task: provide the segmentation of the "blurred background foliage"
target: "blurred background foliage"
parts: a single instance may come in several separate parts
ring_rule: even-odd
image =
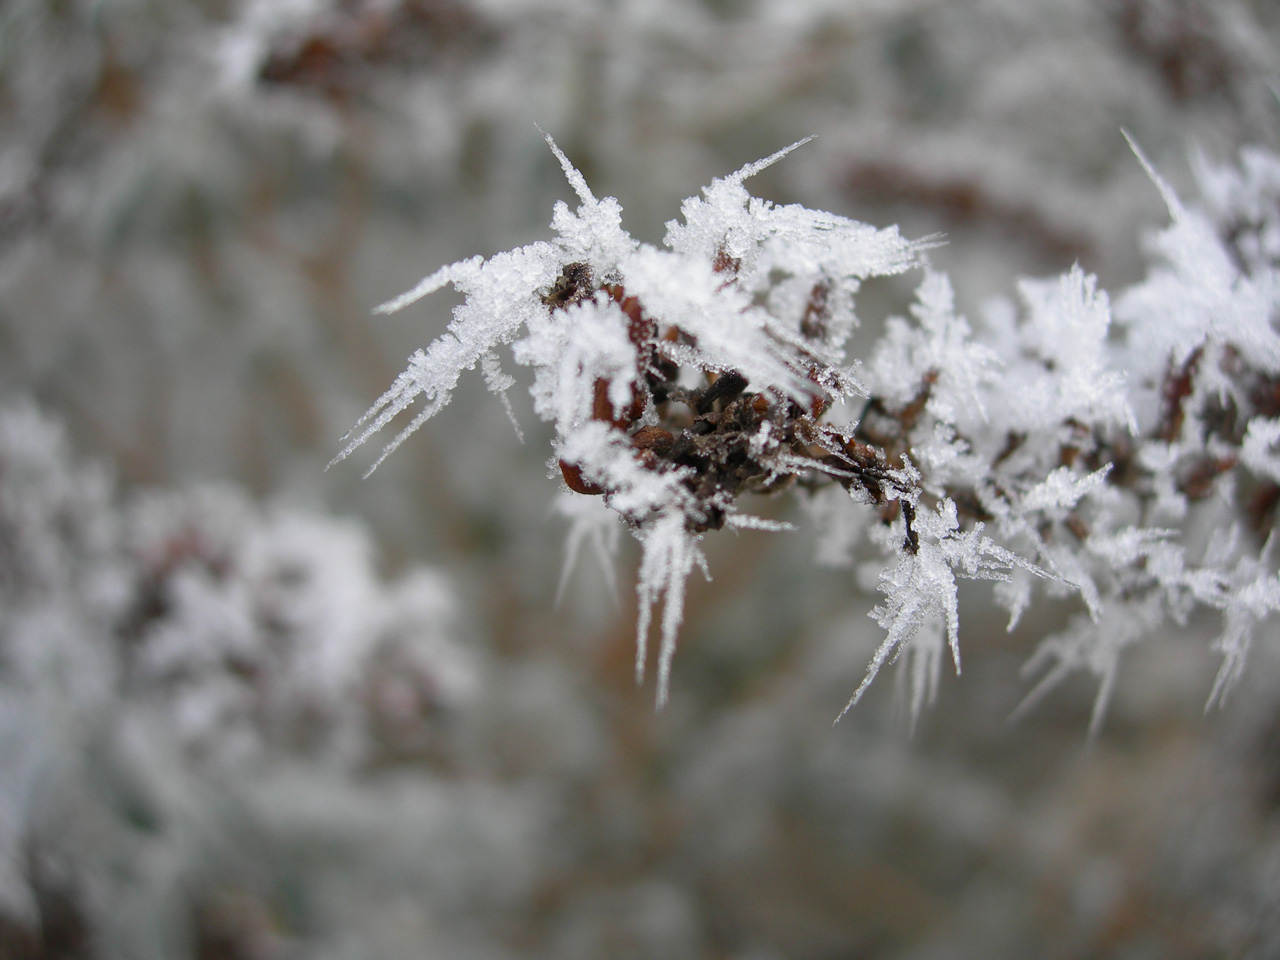
[[[10,0],[0,8],[0,399],[8,405],[0,440],[0,955],[21,958],[707,957],[712,958],[1275,956],[1280,949],[1280,675],[1263,657],[1223,712],[1200,715],[1215,669],[1197,624],[1134,653],[1100,739],[1085,742],[1092,689],[1080,679],[1013,726],[1005,718],[1028,689],[1017,671],[1032,646],[1068,609],[1046,607],[1008,636],[976,595],[962,614],[967,664],[910,736],[889,681],[831,730],[878,637],[863,579],[816,565],[812,533],[722,535],[707,543],[714,583],[693,583],[669,707],[659,715],[632,679],[635,557],[624,547],[617,588],[585,552],[561,605],[552,604],[564,550],[542,426],[517,404],[525,445],[478,381],[366,481],[355,462],[324,470],[345,430],[449,319],[446,293],[388,319],[368,312],[442,263],[545,237],[552,203],[570,194],[534,123],[553,134],[598,194],[618,196],[633,235],[652,242],[698,187],[809,133],[819,139],[751,181],[755,193],[948,240],[931,254],[970,311],[1023,275],[1057,274],[1077,261],[1113,290],[1142,276],[1141,236],[1165,211],[1119,131],[1127,130],[1182,193],[1194,196],[1189,151],[1228,161],[1245,144],[1277,148],[1280,7],[1263,0]],[[860,300],[865,343],[910,296],[913,279],[869,285]]]

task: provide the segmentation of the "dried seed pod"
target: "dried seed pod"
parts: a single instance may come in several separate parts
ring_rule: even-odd
[[[637,453],[639,461],[648,469],[659,469],[675,445],[675,436],[668,431],[656,426],[644,426],[631,438],[631,446]]]
[[[646,426],[638,430],[631,440],[632,448],[639,450],[651,450],[660,455],[669,453],[675,441],[674,434],[660,427],[654,426]]]
[[[563,478],[566,484],[573,492],[585,495],[600,495],[605,492],[604,488],[586,479],[583,475],[580,466],[560,460],[559,464]]]

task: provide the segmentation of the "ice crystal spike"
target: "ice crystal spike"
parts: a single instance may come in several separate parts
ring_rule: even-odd
[[[1122,650],[1199,605],[1221,611],[1223,667],[1209,699],[1218,704],[1236,679],[1257,624],[1280,608],[1280,582],[1271,559],[1237,544],[1199,558],[1188,537],[1193,511],[1213,508],[1264,533],[1273,518],[1256,508],[1280,482],[1280,417],[1268,397],[1280,396],[1280,337],[1271,322],[1280,302],[1276,255],[1266,256],[1280,223],[1258,225],[1258,210],[1275,211],[1279,180],[1255,157],[1255,182],[1214,170],[1217,215],[1181,203],[1131,140],[1132,148],[1166,200],[1172,223],[1154,239],[1158,259],[1146,279],[1113,301],[1078,265],[1056,279],[1021,281],[1018,302],[994,302],[975,325],[958,313],[949,279],[927,269],[907,318],[893,316],[854,376],[846,350],[861,282],[921,265],[923,244],[836,215],[751,197],[742,182],[806,142],[801,141],[714,181],[683,204],[660,248],[634,240],[623,227],[618,201],[596,195],[554,140],[543,133],[580,204],[555,204],[552,240],[444,267],[378,309],[388,313],[450,283],[464,296],[445,333],[421,351],[352,431],[339,460],[416,406],[411,419],[382,450],[376,465],[449,401],[462,373],[476,368],[502,400],[514,380],[503,371],[501,353],[532,370],[533,411],[553,427],[552,460],[572,497],[596,497],[641,544],[635,674],[642,683],[658,603],[657,704],[666,703],[689,575],[704,564],[700,541],[721,528],[779,530],[787,526],[747,513],[746,494],[798,490],[829,534],[849,542],[821,545],[821,555],[851,559],[864,533],[884,555],[874,616],[886,634],[844,711],[856,704],[883,668],[905,655],[910,665],[913,718],[936,689],[944,651],[961,671],[958,579],[990,579],[1014,623],[1028,605],[1036,580],[1078,596],[1082,612],[1031,661],[1044,675],[1019,711],[1025,710],[1072,669],[1090,670],[1101,682],[1089,730],[1101,728]],[[827,410],[852,399],[863,413],[852,426],[827,422]],[[589,528],[579,525],[571,537],[574,550]],[[1262,486],[1248,504],[1239,492]]]

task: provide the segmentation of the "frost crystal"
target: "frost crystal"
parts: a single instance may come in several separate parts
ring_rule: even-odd
[[[484,260],[473,259],[442,268],[378,310],[394,311],[449,283],[465,295],[445,335],[410,359],[409,367],[357,426],[340,460],[420,398],[425,402],[414,418],[384,449],[380,460],[446,403],[462,372],[482,364],[490,387],[506,389],[495,350],[509,344],[515,362],[534,368],[533,409],[555,427],[554,451],[566,486],[579,495],[600,495],[642,544],[637,671],[643,675],[651,607],[663,600],[657,698],[663,703],[683,609],[684,581],[703,558],[697,544],[705,532],[726,526],[772,527],[739,514],[742,493],[774,491],[798,480],[837,482],[858,499],[888,507],[913,488],[877,451],[819,420],[831,402],[866,393],[845,364],[844,345],[856,322],[852,298],[866,277],[899,273],[917,264],[919,248],[897,234],[794,205],[778,206],[749,195],[742,182],[789,152],[795,145],[714,182],[682,206],[683,222],[669,222],[664,249],[634,241],[623,228],[617,200],[596,198],[579,172],[547,137],[580,203],[574,211],[561,202],[553,214],[556,238]]]
[[[1158,261],[1144,281],[1112,301],[1078,265],[1059,278],[1020,282],[1020,305],[995,301],[975,326],[957,312],[949,279],[927,269],[908,318],[893,318],[856,377],[846,353],[860,281],[922,265],[924,244],[837,216],[751,197],[743,182],[799,144],[712,182],[669,223],[663,249],[634,241],[623,229],[618,201],[596,196],[548,136],[579,203],[554,209],[554,240],[442,268],[379,310],[396,310],[449,283],[465,295],[445,335],[411,358],[408,368],[358,425],[340,460],[420,398],[423,406],[382,453],[383,457],[447,402],[462,373],[479,365],[491,390],[502,394],[513,382],[501,369],[500,346],[533,371],[533,409],[554,427],[554,461],[572,494],[599,497],[641,543],[636,675],[643,678],[653,608],[662,600],[657,701],[665,703],[687,577],[704,563],[699,541],[724,526],[784,529],[786,525],[743,514],[742,494],[798,489],[821,531],[819,560],[852,563],[864,530],[885,555],[878,577],[883,599],[871,614],[887,632],[849,706],[857,701],[883,666],[907,653],[913,718],[937,687],[944,646],[960,671],[957,577],[997,581],[995,597],[1016,624],[1039,580],[1054,594],[1076,596],[1083,607],[1064,632],[1047,639],[1027,669],[1048,668],[1027,706],[1072,669],[1089,669],[1101,680],[1091,730],[1101,725],[1122,650],[1201,606],[1220,611],[1226,624],[1215,645],[1225,659],[1208,700],[1218,703],[1238,677],[1258,623],[1280,608],[1280,583],[1270,551],[1261,549],[1280,503],[1280,273],[1279,163],[1254,151],[1241,174],[1200,165],[1208,209],[1186,207],[1147,164],[1173,221],[1151,244]],[[574,510],[573,553],[585,538],[606,549],[598,512]],[[858,422],[842,427],[823,420],[834,403],[852,400],[863,410]],[[1206,546],[1193,531],[1215,528],[1237,532]]]

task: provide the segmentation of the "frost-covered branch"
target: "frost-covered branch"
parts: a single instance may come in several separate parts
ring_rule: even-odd
[[[383,308],[392,311],[450,282],[465,296],[445,334],[421,352],[363,420],[339,460],[422,397],[424,404],[382,456],[442,407],[462,373],[481,364],[491,390],[507,389],[497,350],[507,344],[516,363],[532,367],[534,410],[555,428],[554,463],[570,492],[601,498],[642,544],[637,670],[642,676],[652,607],[663,599],[657,702],[664,703],[688,574],[703,562],[699,541],[712,530],[761,524],[743,514],[743,494],[793,491],[821,521],[820,556],[853,559],[856,540],[870,526],[884,558],[875,618],[887,631],[851,706],[886,662],[945,635],[956,670],[961,667],[956,577],[997,581],[995,596],[1017,623],[1038,580],[1052,593],[1078,597],[1082,611],[1064,633],[1048,639],[1030,666],[1050,665],[1031,702],[1070,668],[1089,668],[1102,680],[1093,724],[1100,722],[1122,649],[1199,606],[1222,611],[1226,626],[1215,644],[1225,659],[1210,702],[1219,701],[1237,676],[1257,623],[1280,607],[1280,589],[1266,541],[1280,493],[1280,342],[1275,329],[1280,251],[1280,162],[1262,153],[1246,154],[1243,173],[1201,165],[1207,209],[1186,208],[1148,165],[1173,221],[1153,242],[1156,260],[1147,279],[1112,301],[1078,265],[1060,278],[1020,282],[1019,301],[991,303],[976,326],[957,313],[949,278],[926,268],[909,318],[893,318],[864,362],[846,355],[861,281],[925,266],[926,244],[830,214],[750,197],[743,182],[794,147],[717,180],[684,204],[661,249],[635,241],[623,230],[617,200],[598,197],[548,137],[580,202],[556,205],[553,240],[443,268]],[[916,656],[914,709],[936,685],[940,655]],[[863,411],[854,424],[828,423],[828,410],[844,401]]]
[[[555,240],[444,268],[384,309],[396,309],[449,281],[466,297],[445,334],[411,359],[409,367],[363,420],[341,459],[420,397],[426,402],[411,423],[387,446],[384,456],[445,403],[461,373],[485,361],[488,383],[503,388],[511,381],[497,374],[497,348],[510,343],[515,362],[534,368],[533,408],[555,427],[555,456],[566,487],[579,495],[600,495],[642,544],[637,672],[643,673],[650,608],[663,599],[658,699],[662,704],[682,613],[685,579],[703,560],[697,543],[707,531],[750,523],[739,517],[741,495],[781,489],[797,481],[838,483],[859,499],[885,508],[916,493],[914,474],[891,465],[848,431],[820,421],[832,401],[866,394],[845,357],[844,344],[855,324],[852,300],[864,278],[902,272],[918,264],[920,248],[897,234],[794,205],[780,206],[749,196],[742,182],[795,148],[789,148],[715,182],[683,205],[683,222],[671,222],[663,249],[634,241],[621,226],[621,208],[613,198],[597,199],[560,150],[548,139],[580,201],[575,212],[560,203],[554,213]]]

